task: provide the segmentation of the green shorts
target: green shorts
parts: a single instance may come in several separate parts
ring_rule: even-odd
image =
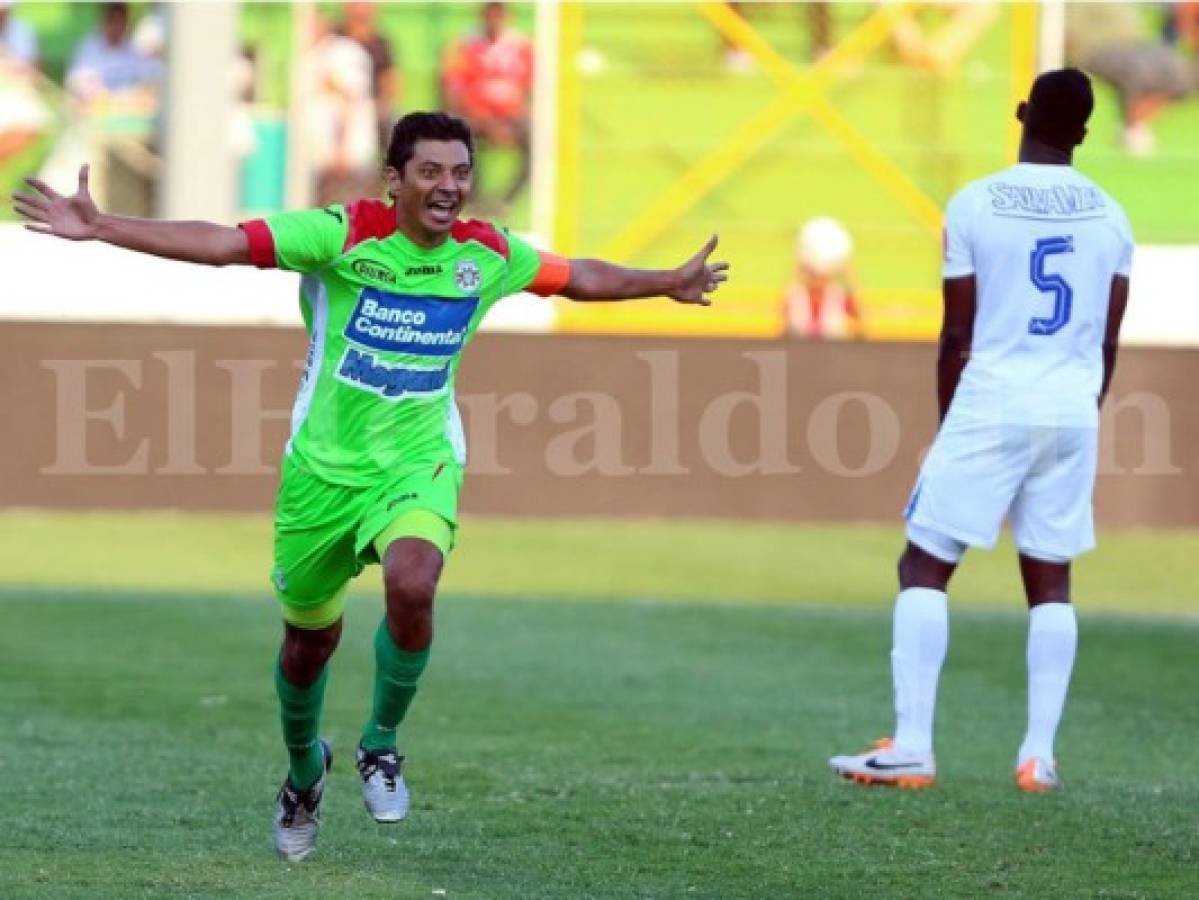
[[[452,548],[457,524],[457,502],[463,479],[462,467],[452,461],[422,464],[399,470],[391,477],[370,488],[355,488],[330,483],[316,476],[295,459],[285,455],[276,501],[272,581],[286,621],[301,628],[323,628],[342,617],[347,585],[367,564],[378,563],[388,543],[402,537],[421,538],[434,544],[447,556]]]

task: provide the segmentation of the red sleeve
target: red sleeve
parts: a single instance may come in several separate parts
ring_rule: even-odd
[[[559,293],[569,282],[571,270],[569,260],[551,253],[539,252],[540,266],[535,276],[525,290],[532,293],[548,297]]]
[[[239,226],[247,236],[249,244],[249,250],[250,262],[258,268],[277,268],[277,261],[274,237],[264,219],[256,219],[240,223]]]

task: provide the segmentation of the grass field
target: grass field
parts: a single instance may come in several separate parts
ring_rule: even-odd
[[[363,717],[371,672],[369,642],[379,607],[368,580],[352,604],[330,687],[326,728],[338,754],[320,849],[304,866],[283,867],[270,854],[270,801],[283,770],[269,672],[279,625],[262,583],[270,526],[260,517],[92,516],[0,513],[0,613],[7,621],[0,643],[0,897],[63,897],[1189,897],[1197,885],[1194,662],[1199,630],[1189,566],[1196,534],[1112,535],[1079,568],[1082,647],[1058,750],[1068,789],[1059,796],[1028,798],[1013,791],[1009,775],[1023,723],[1023,620],[1006,552],[972,558],[955,590],[953,632],[938,714],[941,785],[923,794],[868,790],[832,779],[823,762],[829,754],[857,748],[889,728],[888,623],[896,529],[799,527],[764,524],[470,521],[439,605],[435,658],[402,739],[415,803],[409,822],[388,830],[367,821],[347,759]]]

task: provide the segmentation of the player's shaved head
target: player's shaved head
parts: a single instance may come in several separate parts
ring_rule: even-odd
[[[1027,101],[1021,103],[1017,111],[1017,117],[1024,125],[1027,134],[1039,141],[1064,151],[1069,151],[1082,142],[1086,133],[1086,124],[1093,110],[1094,98],[1089,77],[1078,69],[1068,68],[1043,72],[1034,82]]]

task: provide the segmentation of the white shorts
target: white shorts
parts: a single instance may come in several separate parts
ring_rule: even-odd
[[[931,532],[964,545],[990,548],[996,543],[1005,517],[1009,518],[1018,550],[1027,556],[1052,561],[1067,561],[1095,547],[1092,505],[1098,450],[1098,432],[1095,428],[1016,424],[957,415],[951,410],[926,458],[905,513],[910,535],[920,547],[929,542],[918,538]],[[937,555],[937,547],[925,547]]]

